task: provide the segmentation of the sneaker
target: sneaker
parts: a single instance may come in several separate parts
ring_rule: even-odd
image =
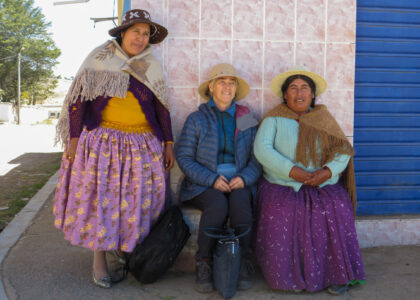
[[[239,273],[238,284],[238,290],[247,290],[251,288],[253,284],[253,276],[255,272],[255,270],[252,263],[250,259],[242,259]]]
[[[328,292],[333,295],[341,295],[345,293],[349,288],[347,284],[343,285],[335,285],[335,284],[328,287]]]
[[[207,260],[198,260],[196,263],[196,275],[195,288],[198,292],[203,293],[207,293],[213,291],[212,269],[210,262]]]

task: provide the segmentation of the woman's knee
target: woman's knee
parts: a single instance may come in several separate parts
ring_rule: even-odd
[[[230,206],[238,206],[236,205],[243,206],[247,206],[251,207],[252,197],[251,191],[249,189],[245,188],[241,188],[233,191],[230,193],[229,200]]]
[[[214,189],[208,189],[203,196],[202,201],[202,210],[203,214],[205,214],[209,213],[213,215],[217,214],[219,216],[224,218],[227,214],[228,210],[228,201],[225,195],[221,191]]]
[[[247,223],[247,224],[252,222],[252,196],[249,190],[245,188],[245,189],[238,190],[233,194],[230,195],[229,202],[229,213],[232,223],[236,224],[243,223]]]

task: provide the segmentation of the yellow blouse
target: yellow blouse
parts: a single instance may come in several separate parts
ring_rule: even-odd
[[[125,98],[121,98],[115,97],[111,98],[102,112],[102,121],[101,126],[104,127],[111,128],[128,132],[141,133],[139,132],[153,131],[147,120],[138,101],[130,91],[127,91],[127,94]]]

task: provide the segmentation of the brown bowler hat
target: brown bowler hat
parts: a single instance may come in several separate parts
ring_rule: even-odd
[[[120,35],[121,31],[137,23],[142,23],[149,24],[151,32],[149,42],[151,44],[156,44],[162,42],[167,36],[168,32],[166,28],[154,22],[152,22],[150,14],[146,10],[138,9],[133,9],[127,11],[123,17],[121,25],[109,30],[109,34],[113,37],[117,37]]]

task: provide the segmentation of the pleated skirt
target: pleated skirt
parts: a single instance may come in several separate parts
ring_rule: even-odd
[[[305,290],[311,292],[321,290],[333,284],[345,284],[352,280],[365,280],[365,274],[358,242],[355,226],[352,204],[347,192],[341,183],[320,188],[303,185],[297,193],[290,187],[269,183],[266,179],[262,178],[259,183],[257,204],[258,216],[255,245],[256,255],[265,277],[270,287],[274,289],[285,290]]]
[[[64,156],[62,161],[55,195],[53,211],[55,218],[54,224],[64,232],[64,236],[71,244],[99,251],[120,250],[131,253],[137,243],[141,243],[148,234],[153,223],[158,217],[164,206],[165,200],[165,173],[163,163],[163,143],[158,140],[152,132],[130,133],[110,128],[99,127],[91,131],[84,130],[80,136],[76,154],[73,164]]]

